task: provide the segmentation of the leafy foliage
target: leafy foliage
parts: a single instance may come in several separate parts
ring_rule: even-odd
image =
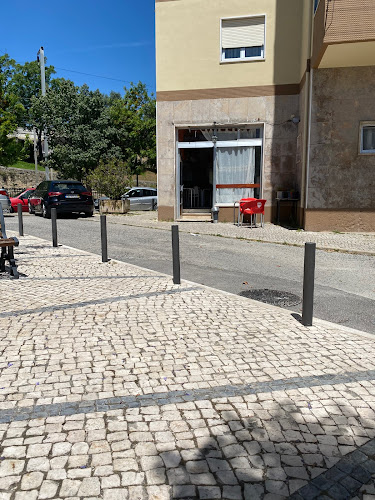
[[[14,66],[15,62],[6,55],[0,56],[0,165],[9,165],[24,157],[25,151],[25,145],[17,141],[17,139],[9,136],[16,130],[18,123],[17,117],[22,113],[24,108],[20,103],[16,95],[12,93],[10,83],[13,73]]]
[[[73,82],[63,79],[57,79],[52,82],[51,87],[45,97],[33,98],[31,112],[34,122],[38,127],[47,130],[48,140],[52,152],[49,162],[49,166],[55,168],[64,177],[70,177],[81,180],[92,170],[96,168],[101,160],[107,160],[111,158],[121,158],[121,151],[115,144],[114,138],[117,133],[110,121],[109,98],[98,91],[90,91],[87,85],[80,87],[75,86]]]
[[[27,128],[32,128],[33,124],[30,114],[30,110],[32,102],[32,98],[41,96],[41,82],[40,67],[38,61],[31,61],[24,64],[15,64],[12,76],[10,82],[10,89],[13,94],[17,96],[19,102],[24,107],[18,118],[18,125]],[[46,88],[50,85],[52,75],[56,73],[53,66],[45,66],[45,70]]]
[[[22,158],[21,144],[8,136],[19,126],[30,129],[35,127],[38,135],[39,159],[43,158],[41,148],[42,130],[47,134],[50,151],[48,166],[57,170],[60,176],[82,180],[100,165],[118,161],[124,162],[133,174],[140,174],[146,169],[156,170],[156,109],[154,96],[148,94],[145,85],[140,82],[127,88],[123,97],[119,93],[111,92],[109,96],[101,93],[99,90],[93,91],[86,85],[79,87],[69,80],[52,78],[55,72],[53,66],[46,67],[46,81],[47,91],[45,96],[41,96],[40,70],[38,62],[34,61],[18,64],[7,56],[0,56],[0,162],[8,164]]]
[[[121,149],[122,157],[130,166],[133,173],[138,174],[142,173],[145,169],[156,170],[156,107],[155,100],[152,95],[148,96],[146,86],[140,82],[136,85],[132,84],[130,88],[125,90],[125,94],[123,99],[117,99],[111,108],[111,117],[117,129],[118,135],[118,144]]]
[[[131,170],[124,162],[116,160],[111,160],[107,162],[101,162],[100,165],[87,176],[86,183],[93,189],[115,200],[120,199],[123,194],[125,193],[126,189],[132,186],[132,174]]]

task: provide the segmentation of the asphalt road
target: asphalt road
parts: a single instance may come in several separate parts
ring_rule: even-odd
[[[182,278],[237,294],[241,292],[267,289],[293,293],[302,299],[303,259],[303,248],[290,246],[223,238],[215,236],[203,236],[180,232],[181,268]],[[316,317],[375,334],[375,308],[374,257],[322,251],[317,251],[314,313]],[[117,223],[108,223],[108,247],[109,257],[148,268],[163,273],[172,274],[171,248],[171,231],[128,226]],[[58,218],[58,243],[101,254],[99,216],[91,218]],[[51,221],[25,214],[24,219],[24,230],[27,234],[51,240]],[[18,230],[17,215],[8,215],[5,220],[8,230]],[[299,313],[302,309],[300,303],[287,308]]]

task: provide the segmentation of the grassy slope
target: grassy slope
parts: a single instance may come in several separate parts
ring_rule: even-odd
[[[35,165],[31,163],[29,163],[22,161],[18,161],[18,162],[12,165],[9,165],[9,167],[17,168],[21,169],[30,170],[35,170]],[[38,166],[38,170],[40,171],[44,171],[44,168],[40,166]]]
[[[22,161],[18,161],[18,162],[14,164],[8,166],[10,167],[29,170],[35,170],[35,165],[31,163],[29,163]],[[156,182],[156,173],[149,171],[147,171],[140,175],[139,176],[139,180],[149,181],[157,183]],[[44,168],[40,166],[38,166],[38,170],[44,172]],[[136,176],[134,176],[134,181],[136,180]]]

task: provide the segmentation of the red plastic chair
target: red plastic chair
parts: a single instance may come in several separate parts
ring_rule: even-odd
[[[243,225],[243,221],[244,215],[250,215],[250,227],[253,228],[253,217],[255,222],[255,228],[256,226],[257,214],[261,214],[261,227],[264,227],[264,207],[267,200],[261,199],[242,199],[239,203],[239,221],[241,217],[241,226]]]
[[[257,199],[252,197],[250,198],[243,198],[239,200],[234,202],[234,224],[236,224],[236,207],[238,204],[238,211],[237,224],[239,227],[240,223],[240,213],[241,215],[240,209],[241,203],[243,203],[249,201],[255,200]]]

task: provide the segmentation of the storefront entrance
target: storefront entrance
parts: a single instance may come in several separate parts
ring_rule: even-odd
[[[180,149],[181,181],[181,185],[180,189],[181,195],[182,212],[205,211],[209,211],[212,207],[213,185],[213,148],[199,148],[197,149]]]
[[[249,197],[259,198],[261,194],[262,132],[261,128],[229,128],[206,129],[178,129],[177,193],[177,218],[182,217],[184,213],[210,213],[212,206],[225,207],[232,207],[235,202],[242,198]]]

